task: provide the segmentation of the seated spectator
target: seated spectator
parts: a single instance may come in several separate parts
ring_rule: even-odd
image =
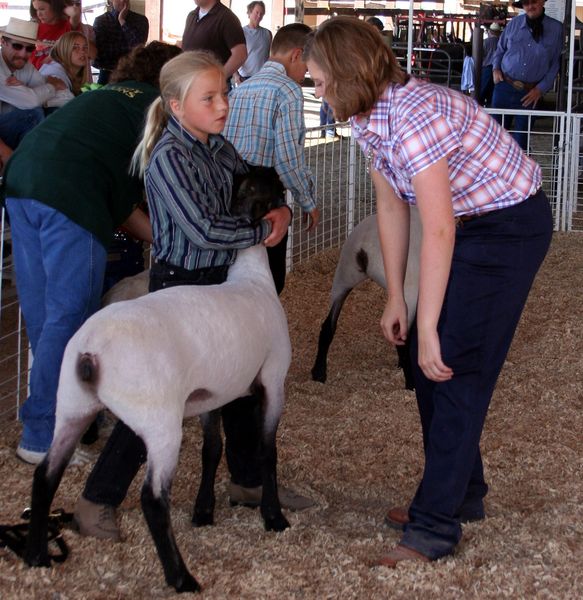
[[[62,80],[51,76],[44,78],[28,60],[35,47],[38,27],[37,23],[11,18],[7,26],[0,29],[1,41],[0,64],[0,139],[12,149],[16,148],[24,135],[44,118],[42,106],[60,90],[65,89],[66,85]]]
[[[81,22],[79,31],[85,36],[88,44],[86,79],[87,83],[93,83],[93,78],[91,66],[97,55],[95,40],[95,34],[92,25],[87,23]],[[83,10],[81,0],[65,0],[66,7],[65,12],[69,18],[73,17],[75,12],[78,11],[83,18]]]
[[[108,12],[96,18],[93,25],[97,49],[97,56],[94,62],[94,66],[100,69],[98,83],[103,84],[108,83],[111,73],[116,67],[118,60],[129,53],[136,46],[147,41],[149,30],[149,23],[146,17],[130,10],[130,0],[107,0]]]
[[[58,108],[81,93],[81,88],[87,79],[87,64],[88,44],[84,35],[79,32],[68,32],[59,38],[50,54],[51,62],[43,64],[40,69],[40,73],[45,76],[53,76],[60,79],[66,84],[66,88],[57,92],[53,97],[46,102],[46,107],[50,109]]]
[[[75,6],[75,10],[71,11],[71,17],[65,11],[66,6],[64,0],[32,0],[30,7],[30,12],[32,20],[38,23],[38,28],[37,45],[35,50],[31,55],[30,60],[34,66],[38,69],[46,62],[50,61],[50,51],[55,42],[65,33],[73,30],[78,32],[81,28],[81,15],[80,4]]]
[[[247,7],[247,14],[249,18],[249,24],[243,27],[246,42],[247,54],[247,58],[245,61],[233,75],[234,82],[239,84],[258,72],[269,57],[272,38],[271,32],[267,29],[259,25],[263,18],[266,10],[264,2],[260,0],[253,0]]]

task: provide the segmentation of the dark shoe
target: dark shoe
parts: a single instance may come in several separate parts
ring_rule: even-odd
[[[399,562],[407,561],[424,562],[430,562],[429,558],[421,553],[408,547],[399,544],[386,555],[382,557],[375,562],[375,566],[383,566],[391,568],[395,568]]]
[[[73,521],[73,528],[77,530],[81,535],[103,539],[111,539],[115,541],[121,541],[121,534],[116,521],[116,509],[112,506],[94,503],[80,496],[75,507]]]
[[[252,508],[260,506],[262,494],[262,486],[247,488],[229,481],[228,487],[229,501],[231,506],[235,506],[240,505]],[[303,496],[284,486],[280,485],[278,488],[278,497],[282,508],[294,511],[301,511],[316,505],[316,503],[310,498]]]
[[[385,517],[385,524],[394,529],[403,530],[405,525],[409,523],[408,509],[407,507],[397,506],[399,507],[394,507],[388,510]],[[479,511],[462,511],[460,517],[460,522],[463,524],[482,520],[486,517],[483,511],[477,510]]]

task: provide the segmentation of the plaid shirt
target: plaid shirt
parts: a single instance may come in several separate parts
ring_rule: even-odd
[[[275,168],[285,188],[291,191],[294,201],[299,204],[304,211],[311,212],[316,206],[312,174],[306,164],[304,150],[305,128],[302,91],[300,86],[286,75],[284,66],[277,62],[269,60],[258,73],[233,90],[229,99],[230,109],[224,132],[225,137],[230,140],[244,159],[250,164]]]
[[[232,264],[236,257],[236,250],[255,245],[264,239],[271,231],[271,225],[263,219],[256,225],[248,219],[230,217],[230,213],[233,173],[246,173],[246,166],[231,144],[219,135],[210,135],[208,145],[202,143],[185,130],[171,116],[165,131],[155,147],[146,169],[145,178],[146,191],[153,232],[153,254],[158,259],[189,270]]]
[[[412,180],[416,175],[442,158],[447,157],[454,211],[455,215],[478,214],[518,204],[536,192],[541,187],[542,177],[540,166],[525,155],[509,134],[471,99],[451,89],[410,78],[406,85],[390,84],[380,96],[368,117],[356,116],[352,118],[353,134],[374,168],[382,173],[400,198],[410,204],[416,203]]]

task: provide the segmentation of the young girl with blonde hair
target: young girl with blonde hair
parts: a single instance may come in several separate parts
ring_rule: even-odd
[[[152,252],[154,259],[150,275],[150,291],[180,285],[210,285],[224,282],[238,250],[260,243],[273,247],[283,238],[292,216],[286,205],[273,209],[258,223],[229,215],[234,174],[247,172],[247,167],[232,145],[221,134],[228,112],[226,79],[222,66],[209,52],[191,51],[174,58],[163,67],[160,76],[161,96],[150,106],[142,140],[134,155],[133,168],[144,175],[153,236]],[[84,492],[76,507],[75,516],[83,534],[120,539],[114,515],[146,455],[144,443],[120,421],[116,426],[87,482]],[[226,453],[233,484],[244,490],[262,485],[258,451],[259,431],[255,416],[259,408],[259,399],[251,397],[235,400],[222,410],[226,439]],[[109,514],[107,524],[100,518],[101,514]]]
[[[377,217],[389,298],[380,324],[385,336],[392,344],[403,345],[407,335],[407,310],[402,292],[409,239],[409,204],[417,204],[423,225],[416,332],[412,337],[412,355],[425,454],[425,470],[410,507],[393,507],[387,514],[387,523],[405,530],[399,544],[377,562],[390,568],[404,560],[431,561],[452,553],[462,535],[461,523],[485,518],[483,501],[488,489],[484,479],[479,443],[490,400],[534,278],[548,248],[553,228],[550,207],[542,188],[541,168],[524,154],[511,136],[470,98],[448,88],[421,81],[403,73],[377,29],[356,18],[340,17],[324,22],[309,38],[305,51],[308,68],[318,97],[324,97],[340,120],[351,118],[352,132],[368,160],[377,195]]]
[[[43,64],[40,69],[41,74],[58,78],[65,82],[67,89],[59,90],[54,97],[47,101],[46,106],[50,108],[60,107],[81,93],[81,87],[87,80],[87,67],[88,45],[87,40],[83,34],[78,32],[68,32],[61,36],[51,50],[50,55],[52,62]]]

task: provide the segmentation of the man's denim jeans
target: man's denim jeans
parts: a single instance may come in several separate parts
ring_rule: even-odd
[[[43,120],[45,116],[42,108],[36,108],[34,109],[17,109],[0,115],[0,139],[12,149],[16,149],[23,136]]]
[[[512,130],[511,135],[526,153],[528,150],[528,132],[530,122],[530,131],[534,128],[535,116],[521,115],[492,115],[495,120],[508,130]],[[492,108],[526,110],[522,103],[521,99],[525,96],[527,92],[514,89],[508,82],[502,81],[494,86],[491,105]]]
[[[107,255],[104,247],[93,235],[58,211],[34,199],[7,198],[6,205],[9,214],[18,294],[34,359],[30,379],[30,394],[20,411],[23,430],[20,446],[28,450],[42,452],[48,450],[52,441],[55,419],[56,392],[63,354],[68,341],[87,318],[99,308],[100,299]]]

